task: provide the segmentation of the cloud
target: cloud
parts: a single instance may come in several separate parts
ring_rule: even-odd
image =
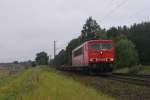
[[[40,51],[46,51],[49,55],[53,55],[53,40],[57,40],[58,48],[65,47],[70,40],[78,36],[86,19],[90,16],[93,16],[102,27],[108,28],[112,26],[125,25],[129,25],[133,23],[138,22],[145,20],[149,20],[150,11],[146,9],[150,9],[150,1],[146,0],[129,0],[124,4],[123,4],[118,8],[116,6],[125,0],[0,0],[0,47],[1,45],[0,54],[0,62],[4,62],[17,60],[21,61],[30,59],[34,59],[36,53]],[[109,13],[111,13],[103,20],[101,19]],[[110,12],[112,9],[115,11]]]

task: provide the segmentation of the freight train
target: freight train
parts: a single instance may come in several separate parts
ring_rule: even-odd
[[[113,41],[111,40],[91,40],[87,41],[76,48],[72,51],[72,68],[80,69],[85,70],[83,69],[94,70],[101,72],[108,72],[112,71],[112,66],[115,60],[115,46]]]
[[[111,40],[91,40],[84,42],[84,43],[77,47],[72,51],[72,66],[69,66],[63,65],[60,67],[58,67],[59,70],[72,71],[77,71],[88,72],[92,72],[94,71],[104,73],[111,72],[113,70],[113,66],[115,59],[115,45],[113,41]]]

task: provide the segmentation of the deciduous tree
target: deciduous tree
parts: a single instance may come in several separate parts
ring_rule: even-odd
[[[48,65],[49,58],[46,52],[39,52],[41,53],[37,53],[36,56],[35,60],[37,65]]]
[[[119,67],[130,67],[137,64],[138,62],[138,56],[137,52],[135,48],[135,45],[129,40],[125,39],[121,39],[121,41],[120,39],[116,45],[116,57],[115,62],[116,60],[116,66]]]

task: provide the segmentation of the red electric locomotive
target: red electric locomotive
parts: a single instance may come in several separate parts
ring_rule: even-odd
[[[89,40],[91,41],[87,41],[73,50],[72,53],[72,66],[77,67],[88,68],[92,69],[96,69],[100,71],[104,72],[108,71],[107,72],[112,70],[112,67],[110,65],[114,63],[114,55],[115,57],[114,48],[114,44],[112,40]]]

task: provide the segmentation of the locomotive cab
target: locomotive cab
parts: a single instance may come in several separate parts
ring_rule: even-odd
[[[89,40],[91,41],[87,41],[76,48],[72,51],[72,66],[76,67],[77,68],[85,69],[88,68],[90,70],[94,69],[94,70],[102,72],[107,72],[112,70],[112,67],[110,67],[114,62],[114,44],[112,40]]]
[[[110,40],[106,40],[108,41],[104,40],[102,41],[98,41],[92,42],[94,41],[90,42],[89,43],[88,48],[89,48],[88,52],[89,51],[88,55],[89,53],[89,63],[92,64],[96,63],[97,64],[108,63],[112,64],[114,61],[114,49],[113,42]]]

